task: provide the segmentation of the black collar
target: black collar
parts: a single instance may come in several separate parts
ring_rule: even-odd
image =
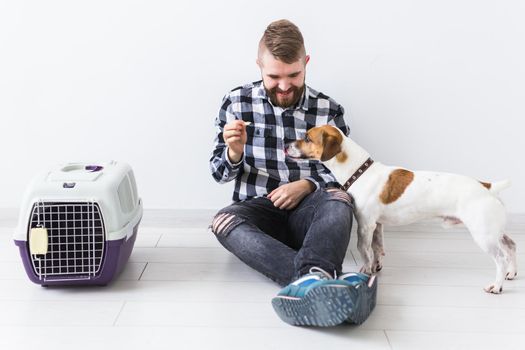
[[[346,182],[342,187],[343,191],[347,191],[354,182],[372,165],[374,161],[370,158],[368,158],[356,171]]]

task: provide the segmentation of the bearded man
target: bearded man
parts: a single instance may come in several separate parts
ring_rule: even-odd
[[[318,161],[292,159],[286,156],[285,144],[304,137],[308,129],[327,124],[335,126],[348,135],[350,131],[343,117],[343,107],[327,96],[305,85],[306,67],[311,57],[306,54],[303,38],[299,28],[288,20],[281,20],[269,24],[260,41],[256,63],[260,69],[262,80],[236,88],[225,96],[216,121],[216,137],[210,164],[212,175],[217,182],[224,183],[235,180],[233,203],[219,211],[213,220],[211,229],[221,244],[243,262],[284,287],[273,300],[273,305],[283,320],[292,324],[331,325],[343,322],[333,314],[342,310],[332,310],[334,305],[340,305],[348,295],[344,289],[348,284],[341,269],[349,241],[352,222],[352,200],[346,192],[342,191],[331,172]]]

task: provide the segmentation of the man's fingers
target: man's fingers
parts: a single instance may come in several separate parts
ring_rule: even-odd
[[[291,209],[296,206],[292,200],[287,200],[279,206],[278,207],[279,209],[286,210]]]
[[[236,142],[241,140],[241,137],[237,136],[234,136],[227,138],[227,142],[230,143]]]
[[[226,125],[225,125],[224,129],[225,133],[227,131],[236,131],[240,132],[242,131],[242,127],[241,125],[233,124],[228,124]]]
[[[277,207],[282,210],[288,209],[287,208],[288,201],[287,203],[286,201],[284,202],[278,206]]]
[[[268,197],[271,199],[271,197],[275,197],[275,199],[279,198],[282,194],[282,189],[283,188],[279,187],[270,192],[267,196]]]
[[[225,131],[240,131],[242,130],[242,126],[235,124],[227,124],[224,128]]]
[[[280,196],[273,202],[274,206],[279,208],[282,209],[283,209],[282,207],[289,201],[287,197],[281,196]]]
[[[225,138],[229,138],[233,136],[240,136],[241,134],[241,132],[236,130],[229,130],[224,132],[224,136]]]
[[[280,206],[279,209],[286,210],[290,209],[292,203],[288,202],[284,202],[286,203],[282,203],[284,204]]]
[[[297,205],[298,204],[291,201],[286,204],[286,207],[281,207],[281,209],[283,209],[290,210],[296,207]]]
[[[242,130],[248,125],[252,123],[241,121],[243,120],[235,120],[229,123],[224,126],[224,130],[238,130],[240,131]]]

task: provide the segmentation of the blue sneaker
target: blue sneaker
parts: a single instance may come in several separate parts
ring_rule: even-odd
[[[272,298],[272,304],[274,309],[278,315],[283,321],[292,325],[315,326],[325,327],[339,325],[347,320],[354,304],[352,298],[353,291],[349,288],[350,282],[343,280],[333,279],[330,274],[318,267],[311,267],[310,273],[300,278],[281,290],[276,297]]]
[[[359,324],[363,323],[369,316],[375,307],[377,295],[377,275],[370,276],[365,274],[354,272],[350,272],[338,276],[338,280],[345,281],[350,285],[349,289],[351,289],[353,306],[347,317],[346,322],[350,323]]]
[[[336,278],[339,280],[343,280],[346,281],[351,284],[351,285],[356,286],[362,283],[367,283],[369,279],[371,276],[369,275],[357,272],[350,272],[348,273],[344,273]]]

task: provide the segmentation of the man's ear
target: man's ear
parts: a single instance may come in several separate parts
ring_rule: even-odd
[[[311,56],[307,55],[305,57],[305,66],[306,66],[310,59],[310,57]]]
[[[332,158],[340,152],[341,152],[341,146],[340,142],[341,142],[340,138],[337,137],[331,134],[324,132],[323,135],[323,152],[320,160],[324,162]]]

